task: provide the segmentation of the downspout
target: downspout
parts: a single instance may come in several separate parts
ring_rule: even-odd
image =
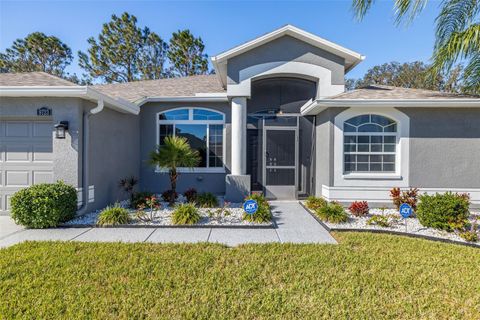
[[[82,197],[82,203],[81,207],[77,210],[77,215],[81,215],[86,213],[88,205],[89,181],[89,166],[88,168],[89,160],[89,121],[89,117],[102,111],[104,107],[104,103],[103,99],[99,99],[96,107],[88,111],[83,113],[83,129],[82,140],[83,144],[82,165],[82,190],[83,188]]]

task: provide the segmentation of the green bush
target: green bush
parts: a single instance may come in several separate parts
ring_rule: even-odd
[[[209,192],[205,192],[197,195],[196,202],[200,208],[211,208],[218,207],[218,197],[213,194]]]
[[[333,202],[322,207],[315,211],[315,212],[319,218],[328,222],[335,223],[340,223],[347,222],[348,220],[348,215],[344,209],[339,203]]]
[[[368,225],[376,225],[387,228],[392,226],[392,224],[388,216],[380,215],[375,215],[371,217],[366,221],[367,226]]]
[[[133,209],[137,209],[141,207],[147,207],[147,198],[149,198],[153,196],[153,193],[149,192],[134,192],[131,199],[131,206]]]
[[[243,219],[243,220],[260,223],[266,222],[270,222],[272,217],[271,213],[270,206],[265,198],[262,194],[253,194],[249,196],[244,200],[254,200],[256,201],[258,205],[258,209],[253,215],[245,213],[244,212]]]
[[[60,181],[52,184],[39,184],[20,190],[14,194],[11,200],[11,216],[17,224],[32,228],[45,228],[57,226],[59,223],[67,221],[74,217],[77,209],[77,192],[75,188]]]
[[[444,194],[437,193],[434,195],[429,195],[425,194],[420,197],[420,202],[417,208],[416,214],[420,223],[424,226],[442,230],[451,231],[455,229],[460,228],[468,222],[470,200],[468,194],[459,194],[448,192]]]
[[[327,205],[328,203],[325,199],[316,197],[312,195],[307,198],[306,203],[307,208],[308,208],[314,211],[319,209],[322,207]]]
[[[127,209],[121,207],[117,204],[114,206],[105,208],[99,215],[97,220],[97,224],[102,226],[113,225],[118,225],[127,224],[129,221],[129,213]]]
[[[194,205],[190,203],[185,203],[187,204],[181,204],[177,206],[172,214],[172,222],[175,224],[187,224],[189,225],[197,223],[200,219],[201,218],[198,212],[198,210]]]
[[[466,241],[469,242],[477,242],[479,238],[477,232],[474,230],[469,230],[461,232],[460,231],[459,236],[462,238]]]

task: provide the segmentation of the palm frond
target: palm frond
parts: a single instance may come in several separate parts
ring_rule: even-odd
[[[429,0],[396,0],[394,5],[395,9],[395,21],[397,25],[404,21],[410,23],[413,19],[417,17],[420,12],[424,9],[428,1]]]
[[[463,76],[464,86],[464,92],[474,94],[480,95],[480,51],[472,55],[470,62],[466,66],[464,70]]]
[[[442,4],[442,8],[440,13],[436,20],[436,39],[435,48],[441,47],[449,38],[452,33],[464,30],[471,24],[475,22],[475,19],[478,15],[480,11],[480,0],[445,0]]]
[[[364,18],[366,14],[369,10],[375,1],[376,0],[353,0],[352,3],[352,8],[357,19],[360,21]]]
[[[466,59],[478,57],[478,52],[480,52],[480,24],[471,24],[469,27],[462,31],[457,31],[450,34],[443,44],[435,49],[433,56],[432,71],[437,74],[443,70],[449,70],[458,59]]]

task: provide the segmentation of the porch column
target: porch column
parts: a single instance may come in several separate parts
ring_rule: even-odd
[[[226,177],[225,200],[232,202],[242,202],[244,198],[250,194],[250,176],[246,174],[246,157],[247,109],[246,97],[234,97],[231,101],[231,170],[231,174],[227,175]]]
[[[246,120],[247,114],[246,97],[233,97],[231,103],[232,112],[231,129],[231,135],[232,139],[231,146],[231,171],[232,175],[246,175],[246,139],[247,125]]]

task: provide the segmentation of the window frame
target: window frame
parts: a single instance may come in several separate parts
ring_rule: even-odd
[[[343,121],[343,137],[342,154],[343,152],[342,170],[344,176],[351,175],[353,176],[358,175],[386,175],[398,172],[397,171],[397,155],[399,147],[400,138],[399,137],[399,125],[396,120],[384,115],[376,113],[366,113],[351,117]],[[345,169],[345,155],[365,155],[369,156],[374,155],[395,155],[394,170],[392,171],[355,171],[347,172]],[[345,137],[349,136],[353,136],[357,137],[364,136],[379,136],[383,137],[387,136],[391,137],[395,137],[395,151],[376,151],[360,152],[362,151],[348,152],[345,149]],[[390,131],[374,132],[362,132],[358,131],[358,126],[359,127],[365,124],[374,124],[371,120],[366,123],[362,123],[356,126],[357,127],[357,131],[345,131],[345,124],[350,120],[361,115],[376,116],[380,116],[394,122],[386,126],[380,126],[384,128],[395,124],[396,128],[394,132]],[[356,145],[358,149],[359,144],[357,141]],[[382,142],[381,146],[384,146],[385,142]],[[369,146],[373,143],[369,142]]]
[[[156,145],[160,145],[160,125],[173,125],[173,131],[175,134],[175,125],[206,125],[206,134],[207,138],[206,143],[207,150],[206,155],[206,167],[196,167],[191,169],[186,167],[181,167],[177,168],[179,173],[225,173],[226,147],[226,136],[225,113],[214,109],[203,107],[177,107],[161,111],[155,114],[156,118]],[[209,167],[210,158],[209,154],[210,148],[210,125],[222,125],[222,167]],[[197,109],[209,111],[221,114],[223,119],[221,120],[193,120],[193,109]],[[166,112],[178,110],[182,110],[187,108],[188,112],[188,120],[159,120],[160,115]],[[168,172],[168,169],[163,169],[157,166],[154,172]]]
[[[356,187],[373,188],[373,190],[378,187],[409,187],[409,152],[410,119],[406,114],[394,107],[372,106],[363,106],[361,107],[350,107],[340,112],[332,119],[333,125],[333,156],[334,160],[333,165],[333,186],[340,187]],[[391,119],[397,123],[396,153],[395,162],[395,172],[362,172],[358,173],[354,172],[350,173],[344,171],[344,123],[348,120],[356,116],[370,114],[380,115]]]

